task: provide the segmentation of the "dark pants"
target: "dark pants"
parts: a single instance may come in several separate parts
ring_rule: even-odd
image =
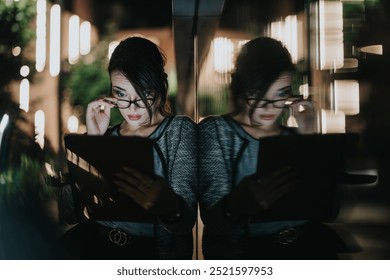
[[[109,228],[103,226],[95,222],[87,221],[79,224],[69,230],[58,240],[58,244],[53,257],[57,259],[77,259],[129,259],[148,260],[158,259],[158,248],[156,238],[124,235],[124,233],[114,232]]]

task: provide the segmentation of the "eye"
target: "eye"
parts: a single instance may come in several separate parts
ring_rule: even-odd
[[[284,89],[278,90],[277,95],[277,97],[284,98],[288,97],[292,95],[292,89],[290,88],[286,88]]]
[[[120,90],[115,90],[114,88],[113,92],[113,96],[117,97],[122,98],[126,96],[126,93],[125,92]]]

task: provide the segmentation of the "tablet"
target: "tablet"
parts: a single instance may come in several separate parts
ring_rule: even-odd
[[[337,187],[344,170],[345,161],[348,154],[352,152],[357,143],[358,138],[358,134],[350,133],[345,134],[322,134],[277,136],[262,138],[259,142],[259,149],[257,169],[257,173],[260,177],[265,176],[281,168],[288,166],[299,176],[299,183],[292,191],[285,195],[266,211],[263,211],[254,217],[253,222],[287,220],[312,220],[329,221],[336,217],[338,210],[338,204],[336,199]]]
[[[112,183],[115,173],[120,171],[125,166],[129,166],[151,176],[154,175],[153,149],[154,141],[146,138],[123,136],[113,136],[107,135],[99,136],[80,134],[67,134],[64,137],[66,155],[70,182],[79,202],[78,208],[83,211],[84,215],[88,218],[95,220],[105,220],[128,221],[150,223],[154,223],[156,218],[137,204],[129,197],[117,191],[117,187]]]

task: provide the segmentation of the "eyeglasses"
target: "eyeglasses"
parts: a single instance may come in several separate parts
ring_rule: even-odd
[[[125,109],[129,108],[133,103],[136,107],[141,108],[147,108],[147,106],[144,101],[141,100],[143,99],[137,99],[130,101],[131,100],[118,99],[115,104],[117,108],[121,109]],[[146,98],[146,101],[149,106],[152,106],[154,103],[156,99],[154,98]]]
[[[288,103],[287,99],[277,99],[273,100],[265,99],[251,98],[247,98],[247,103],[250,107],[251,106],[255,105],[255,108],[262,108],[266,107],[269,103],[273,105],[276,108],[285,108]]]

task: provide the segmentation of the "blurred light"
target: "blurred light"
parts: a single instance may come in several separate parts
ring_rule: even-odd
[[[345,133],[345,113],[340,111],[338,112],[327,110],[323,110],[321,111],[322,117],[322,134],[333,133]]]
[[[238,43],[238,49],[240,50],[244,44],[247,44],[245,43],[249,42],[249,40],[239,40]]]
[[[54,167],[50,164],[46,162],[43,164],[45,165],[45,169],[47,174],[48,175],[52,177],[56,177],[58,176],[56,172],[55,171]]]
[[[1,120],[0,125],[0,149],[1,151],[1,146],[3,135],[4,132],[9,122],[9,116],[6,114],[4,114]]]
[[[297,61],[304,55],[299,51],[298,44],[298,40],[301,24],[298,20],[297,15],[288,15],[285,19],[280,21],[272,22],[270,26],[270,37],[271,37],[282,42],[289,51],[291,55],[293,63],[297,63]]]
[[[382,55],[383,55],[383,46],[381,45],[372,45],[363,47],[359,48],[360,52],[373,54]]]
[[[58,75],[60,71],[60,54],[61,40],[60,36],[61,24],[61,7],[57,4],[52,6],[50,14],[50,68],[49,66],[50,71],[50,75],[54,77]]]
[[[344,64],[343,68],[348,68],[346,69],[352,68],[350,69],[358,68],[359,64],[359,63],[358,59],[354,58],[345,58],[344,60]]]
[[[298,25],[297,16],[295,15],[290,15],[285,18],[285,35],[284,42],[291,55],[293,63],[297,63],[298,59]]]
[[[226,73],[230,72],[233,68],[233,63],[234,47],[232,42],[230,39],[222,37],[218,37],[213,40],[214,54],[214,70],[220,73]]]
[[[1,120],[0,125],[0,133],[2,134],[4,132],[6,127],[7,127],[9,120],[9,116],[6,114],[4,114]]]
[[[46,0],[37,0],[37,4],[36,9],[37,7],[36,26],[36,63],[35,67],[38,72],[42,72],[44,70],[46,62]]]
[[[26,112],[28,112],[29,108],[29,80],[27,79],[23,79],[20,83],[19,100],[19,104],[20,102],[19,108],[25,111]]]
[[[309,96],[309,87],[308,83],[307,83],[300,85],[299,88],[300,95],[302,95],[304,99],[307,99]]]
[[[17,47],[12,48],[12,53],[15,57],[16,56],[20,55],[21,51],[21,47],[19,46],[15,46]]]
[[[80,26],[80,53],[81,55],[85,55],[89,53],[91,49],[91,26],[90,22],[86,21],[83,21]]]
[[[328,69],[335,69],[343,67],[344,59],[343,30],[343,6],[341,2],[335,1],[327,1],[321,0],[319,3],[319,38],[320,68],[321,70]]]
[[[69,117],[67,123],[69,132],[74,133],[78,132],[79,125],[79,121],[77,117],[73,115]]]
[[[282,41],[283,41],[284,33],[284,25],[282,21],[271,22],[271,37],[277,40]]]
[[[20,73],[22,77],[26,77],[28,76],[30,72],[30,68],[26,65],[25,65],[21,67],[20,72]]]
[[[343,111],[347,115],[354,115],[359,114],[359,82],[356,80],[334,80],[334,93],[335,111]]]
[[[74,64],[78,61],[79,57],[80,49],[80,21],[79,17],[80,16],[74,15],[69,18],[69,32],[68,37],[69,35],[68,43],[69,41],[68,50],[68,60],[70,64]]]
[[[295,127],[295,128],[299,127],[296,119],[294,116],[293,108],[291,107],[289,107],[289,116],[287,122],[287,126],[290,127]]]
[[[109,43],[108,52],[108,58],[110,59],[112,54],[115,49],[119,44],[119,42],[117,41],[113,41]]]
[[[42,150],[44,146],[45,122],[45,115],[43,111],[42,110],[38,110],[35,114],[35,142],[37,142],[41,148]]]

